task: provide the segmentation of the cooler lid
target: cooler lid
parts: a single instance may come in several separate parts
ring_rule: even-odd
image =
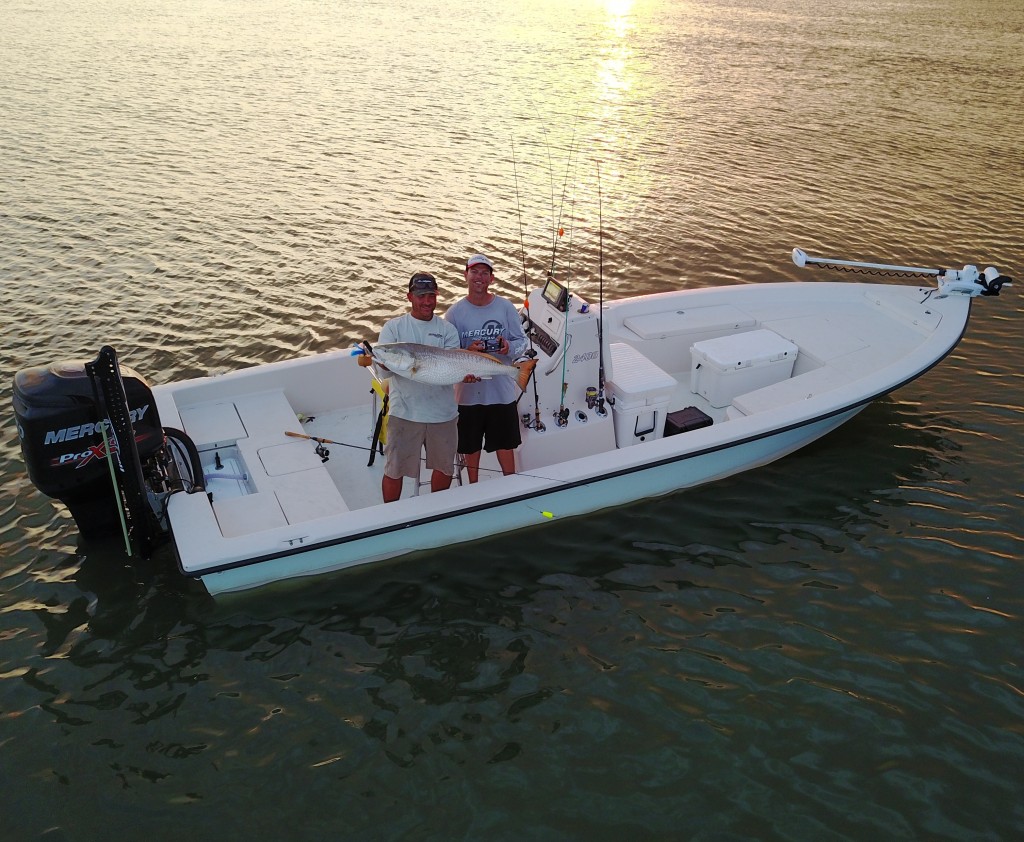
[[[735,368],[751,366],[756,364],[789,358],[795,358],[798,352],[798,346],[767,328],[746,332],[698,342],[692,346],[694,354],[698,354],[721,368]]]

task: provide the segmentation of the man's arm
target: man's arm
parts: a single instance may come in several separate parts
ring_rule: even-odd
[[[514,358],[521,356],[528,347],[528,341],[523,329],[521,319],[518,312],[515,307],[511,302],[506,300],[507,308],[510,314],[505,327],[508,334],[508,342],[509,346],[508,355]]]

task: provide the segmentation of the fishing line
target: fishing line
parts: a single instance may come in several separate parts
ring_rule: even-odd
[[[572,196],[570,204],[569,225],[570,223],[569,240],[567,248],[566,269],[566,283],[568,284],[571,278],[572,249],[574,236],[575,224],[575,201],[577,193],[578,183],[577,173],[578,167],[578,149],[573,165],[573,175],[574,183]]]
[[[525,248],[518,183],[517,166],[514,144],[514,137],[510,136],[511,152],[512,159],[517,210],[517,216],[519,231],[521,251],[522,275],[524,290],[524,295],[528,295],[528,288],[527,273],[525,257]]]
[[[557,228],[557,224],[555,212],[555,184],[550,139],[546,127],[542,124],[542,130],[544,134],[546,154],[548,161],[550,192],[550,208],[552,229],[551,230],[551,244],[553,254],[556,248]]]
[[[555,248],[555,240],[557,233],[557,228],[555,218],[555,185],[550,140],[546,126],[541,119],[541,130],[544,136],[544,141],[548,162],[550,190],[550,205],[552,229],[551,236],[551,240],[552,252]],[[533,100],[529,95],[526,96],[529,100],[534,114],[539,115],[540,113]]]
[[[576,145],[575,138],[579,112],[579,108],[577,106],[569,148],[565,175],[563,181],[562,193],[559,208],[558,221],[555,234],[560,238],[564,233],[561,223],[563,209],[570,166],[573,162]],[[553,242],[551,265],[549,272],[549,277],[553,277],[555,265],[557,246],[557,237]]]
[[[290,431],[285,431],[284,435],[295,438],[308,440],[316,443],[319,445],[327,445],[340,446],[352,449],[366,451],[371,449],[366,447],[302,433]],[[561,484],[566,484],[567,480],[558,480],[554,478],[530,473],[526,473],[517,471],[514,475],[540,479]],[[504,473],[501,469],[486,468],[481,466],[479,470],[494,473]],[[420,462],[425,464],[427,457],[420,456]]]
[[[525,246],[521,213],[516,160],[514,145],[514,138],[510,138],[517,207],[517,215],[519,228],[523,274],[525,320],[526,328],[525,332],[529,343],[529,355],[531,359],[535,359],[537,355],[533,342],[532,320],[529,309],[529,292],[525,256]],[[530,376],[533,386],[535,404],[534,419],[533,425],[535,430],[543,430],[544,426],[540,420],[539,399],[538,387],[534,368]],[[517,397],[516,403],[518,403],[525,391]],[[524,415],[524,420],[528,419],[529,415]]]

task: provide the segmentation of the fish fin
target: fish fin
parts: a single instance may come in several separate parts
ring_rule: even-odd
[[[507,365],[504,361],[486,352],[474,351],[467,349],[461,349],[464,353],[471,354],[476,357],[481,357],[502,365]]]
[[[521,391],[525,391],[537,363],[537,359],[531,359],[514,363],[513,364],[519,371],[517,378],[517,383]]]

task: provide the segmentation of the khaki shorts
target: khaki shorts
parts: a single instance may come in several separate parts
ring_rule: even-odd
[[[421,449],[426,446],[426,467],[431,470],[438,470],[449,476],[453,475],[458,438],[458,423],[457,418],[445,422],[433,423],[415,422],[396,417],[389,417],[388,440],[385,449],[385,475],[395,479],[406,476],[419,478],[421,466]]]

